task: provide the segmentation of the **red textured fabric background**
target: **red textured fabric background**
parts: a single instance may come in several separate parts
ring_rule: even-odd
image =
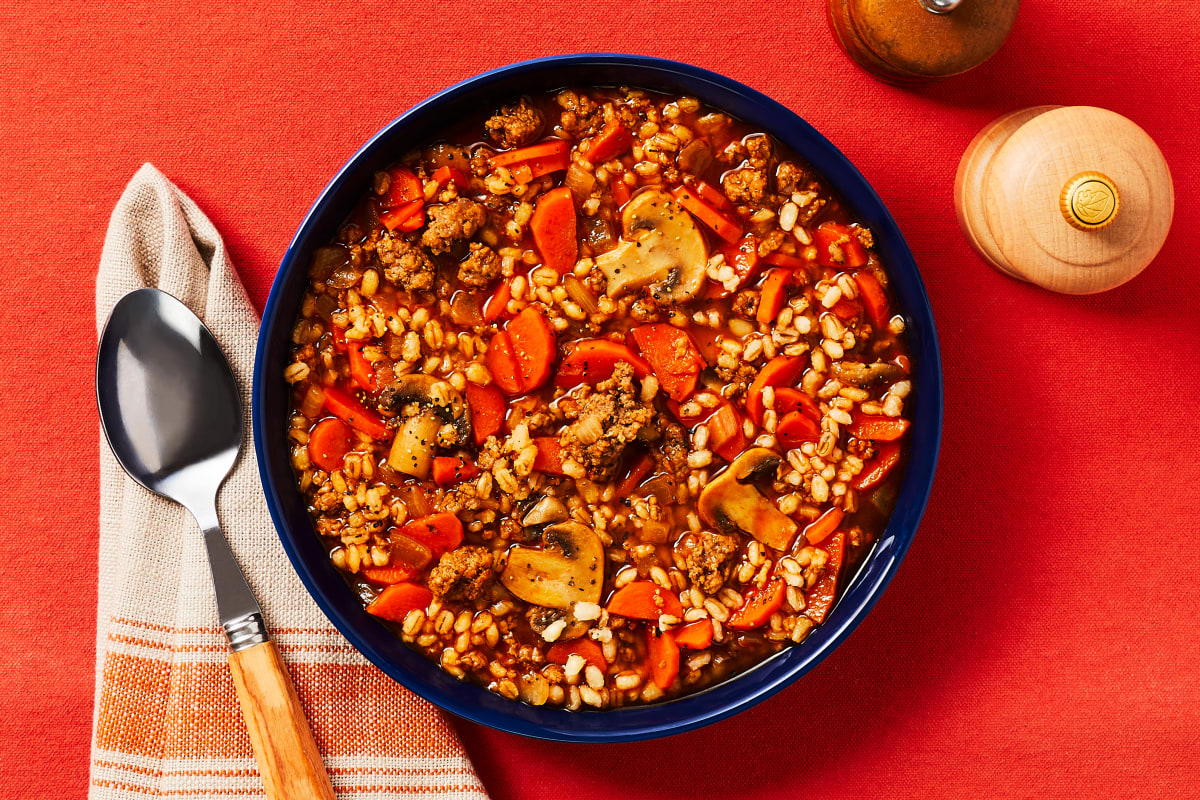
[[[548,9],[502,0],[471,11],[417,0],[407,3],[239,4],[236,12],[169,3],[9,4],[0,11],[0,420],[0,709],[0,783],[11,797],[59,799],[85,796],[93,691],[98,432],[93,399],[93,282],[108,215],[128,178],[150,160],[194,198],[221,230],[253,300],[261,307],[283,250],[313,198],[360,143],[399,113],[433,91],[488,68],[538,55],[606,49],[672,57],[717,70],[774,96],[816,125],[859,166],[892,210],[921,265],[940,331],[947,391],[943,455],[930,507],[906,562],[874,612],[836,653],[799,683],[749,712],[709,729],[651,743],[601,747],[539,744],[461,723],[460,730],[493,798],[600,798],[964,796],[1194,797],[1200,774],[1200,590],[1197,379],[1200,375],[1200,231],[1191,189],[1200,183],[1198,12],[1180,2],[1027,2],[1005,50],[976,72],[928,88],[905,90],[879,84],[846,61],[827,30],[822,0],[736,4],[654,3],[651,11],[603,1]],[[1099,297],[1057,296],[997,275],[970,252],[954,221],[950,197],[957,158],[977,130],[1002,112],[1043,103],[1100,105],[1131,117],[1157,140],[1171,167],[1180,201],[1171,235],[1157,261],[1135,281]]]

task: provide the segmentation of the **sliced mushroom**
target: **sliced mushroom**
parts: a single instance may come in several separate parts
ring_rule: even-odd
[[[864,388],[880,381],[894,382],[901,379],[904,375],[903,369],[899,365],[882,362],[877,362],[869,365],[861,362],[850,362],[838,360],[833,362],[831,369],[833,375],[841,381],[853,384]]]
[[[521,521],[522,526],[529,528],[544,526],[549,524],[562,522],[569,519],[569,512],[561,500],[556,497],[547,495],[540,498],[525,514]]]
[[[700,495],[698,503],[699,514],[705,522],[724,532],[740,531],[750,535],[769,547],[783,551],[789,547],[798,529],[797,523],[782,512],[755,487],[755,482],[775,475],[781,460],[777,454],[764,448],[753,448],[738,456],[727,470],[705,486]]]
[[[427,374],[409,374],[401,377],[385,389],[383,402],[389,405],[392,410],[398,413],[407,405],[415,404],[434,412],[444,422],[453,426],[455,433],[455,446],[466,446],[472,439],[472,427],[469,407],[459,392],[445,380]]]
[[[597,257],[596,263],[608,278],[607,292],[610,297],[617,297],[648,286],[651,295],[662,304],[680,303],[694,298],[703,286],[708,255],[704,238],[690,215],[666,192],[654,189],[641,192],[627,204],[623,213],[624,238],[616,248]]]
[[[507,563],[501,575],[501,583],[515,596],[530,603],[551,608],[570,609],[575,602],[599,603],[604,575],[604,548],[598,536],[591,528],[576,522],[565,522],[547,528],[543,535],[543,546],[539,549],[515,545],[509,552]]]
[[[393,440],[387,461],[388,465],[395,470],[420,479],[425,479],[429,477],[435,452],[438,433],[442,425],[441,417],[431,410],[425,410],[415,416],[409,418],[397,432]]]

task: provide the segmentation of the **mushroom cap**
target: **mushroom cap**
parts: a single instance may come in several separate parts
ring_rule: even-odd
[[[402,376],[386,389],[386,400],[394,411],[398,411],[405,405],[416,404],[435,412],[442,421],[454,427],[456,438],[454,444],[465,447],[472,439],[472,427],[470,410],[462,395],[446,380],[427,374],[414,373]]]
[[[781,460],[778,454],[765,448],[752,448],[738,456],[728,468],[704,487],[698,501],[698,511],[704,521],[722,531],[749,534],[764,544],[777,550],[784,550],[789,547],[798,529],[797,523],[778,509],[773,502],[761,493],[755,482],[775,475]]]
[[[624,238],[616,248],[597,257],[596,262],[608,279],[607,292],[610,297],[617,297],[648,286],[651,295],[660,303],[673,304],[688,301],[699,293],[704,284],[708,254],[704,238],[690,214],[667,193],[656,188],[638,193],[626,206],[623,213]]]
[[[510,549],[507,562],[501,574],[501,583],[515,596],[530,603],[551,608],[568,609],[578,602],[599,603],[604,575],[604,547],[597,534],[589,527],[577,522],[564,522],[547,528],[543,534],[543,547],[539,548],[515,546]]]

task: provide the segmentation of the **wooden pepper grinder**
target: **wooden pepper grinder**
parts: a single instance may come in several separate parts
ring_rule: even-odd
[[[829,17],[836,38],[853,60],[877,77],[890,83],[918,83],[940,79],[967,71],[982,63],[998,51],[1012,29],[1020,0],[829,0]]]
[[[1166,240],[1174,209],[1173,187],[1167,164],[1156,144],[1137,124],[1114,112],[1089,106],[1040,106],[1012,112],[987,125],[968,146],[960,162],[955,183],[955,210],[965,237],[984,260],[1007,275],[1067,294],[1089,294],[1111,289],[1133,278],[1153,260]]]

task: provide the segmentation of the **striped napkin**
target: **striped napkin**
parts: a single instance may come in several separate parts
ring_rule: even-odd
[[[437,710],[392,681],[359,655],[322,615],[291,568],[268,516],[249,431],[251,373],[258,322],[214,227],[193,202],[148,163],[137,172],[112,213],[97,280],[97,327],[102,327],[113,305],[125,292],[149,285],[174,294],[206,322],[227,355],[242,389],[246,435],[242,456],[219,496],[220,520],[286,661],[339,798],[383,799],[413,796],[484,800],[488,797],[455,734]],[[219,623],[200,531],[185,510],[142,489],[126,476],[102,441],[96,696],[89,797],[99,800],[163,797],[263,796],[263,791],[226,662],[228,647]]]

